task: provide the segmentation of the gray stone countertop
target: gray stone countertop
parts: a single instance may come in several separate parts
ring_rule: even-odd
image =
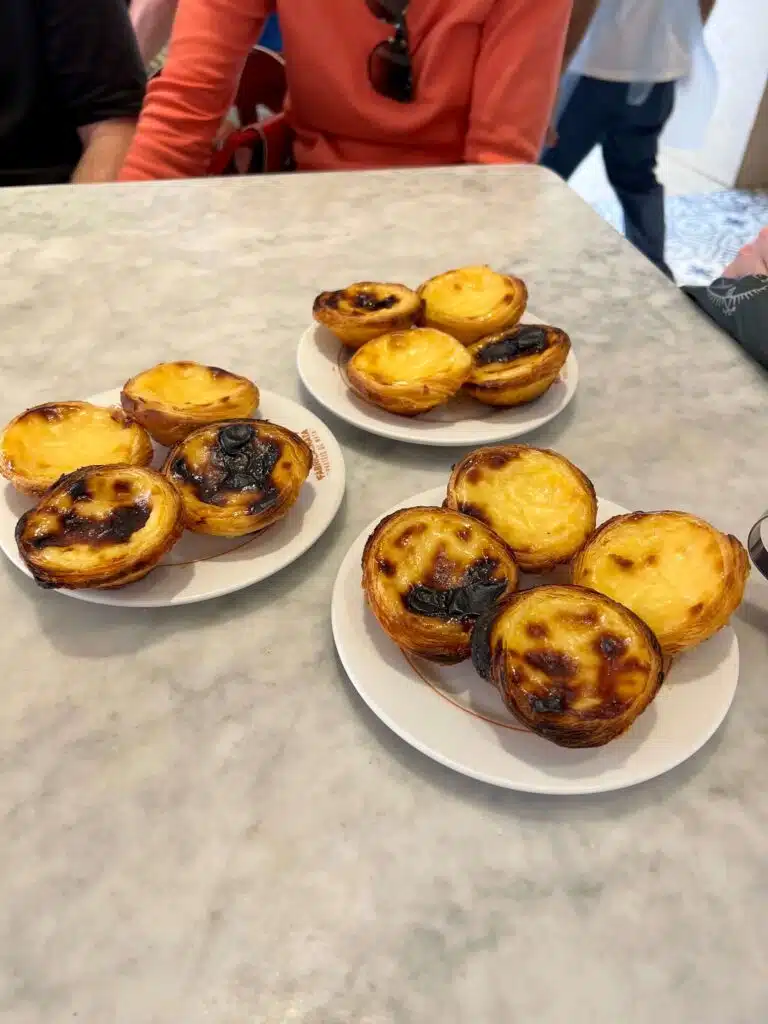
[[[768,1019],[766,850],[768,846],[768,585],[753,578],[736,624],[743,657],[740,684],[730,715],[714,739],[682,767],[636,789],[584,799],[531,797],[490,788],[435,764],[397,739],[362,705],[336,661],[329,623],[330,592],[343,552],[365,524],[398,500],[444,481],[457,452],[408,446],[366,436],[324,414],[346,451],[349,490],[336,522],[306,556],[262,585],[208,604],[149,612],[92,606],[38,590],[0,558],[2,709],[0,713],[0,1022],[26,1024],[635,1024],[760,1024]],[[741,537],[768,504],[766,376],[564,185],[541,169],[459,169],[18,191],[0,193],[0,409],[3,419],[40,400],[82,396],[120,385],[132,373],[163,358],[191,358],[240,369],[264,386],[301,400],[294,353],[317,291],[364,277],[419,282],[448,267],[481,261],[520,274],[529,282],[532,310],[570,331],[580,360],[581,384],[571,408],[528,440],[555,447],[589,473],[599,493],[631,508],[677,507],[697,512]]]

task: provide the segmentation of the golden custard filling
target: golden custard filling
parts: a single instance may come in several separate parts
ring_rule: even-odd
[[[139,374],[128,385],[129,394],[149,404],[168,406],[185,411],[219,403],[235,392],[245,395],[253,385],[248,381],[227,371],[190,362],[163,363]]]
[[[627,710],[647,690],[649,673],[654,670],[646,636],[628,623],[626,613],[609,602],[591,599],[581,591],[564,588],[541,588],[541,592],[532,591],[501,614],[491,633],[491,645],[502,641],[505,651],[504,675],[511,680],[520,698],[529,702],[532,712],[562,715],[569,712],[581,717],[615,717]]]
[[[585,522],[589,522],[593,514],[591,497],[583,482],[561,460],[532,449],[515,458],[490,455],[486,466],[481,461],[467,470],[455,483],[455,499],[459,509],[472,514],[471,506],[486,515],[491,525],[514,550],[555,543],[564,546],[581,543],[585,534]]]
[[[228,536],[238,536],[264,528],[282,516],[295,501],[312,467],[312,451],[302,438],[287,429],[265,421],[233,420],[213,424],[196,430],[169,453],[163,471],[178,489],[182,498],[186,526],[193,531]]]
[[[39,406],[24,413],[10,424],[3,434],[1,446],[2,456],[9,470],[31,481],[51,485],[62,476],[86,465],[145,462],[151,458],[150,442],[143,428],[129,420],[121,410],[93,405],[84,401]]]
[[[664,634],[690,623],[691,617],[720,599],[724,582],[724,561],[717,534],[708,526],[690,519],[651,514],[634,520],[628,518],[617,529],[606,534],[604,544],[597,543],[586,555],[578,582],[604,593],[630,608],[656,632]]]
[[[341,315],[354,317],[378,314],[399,313],[402,306],[413,307],[414,311],[419,308],[419,300],[415,293],[403,286],[384,283],[362,282],[337,291],[324,293],[316,299],[316,307],[331,310]]]
[[[462,515],[439,509],[412,509],[395,515],[377,536],[371,551],[376,567],[381,602],[394,614],[410,611],[415,614],[427,614],[432,618],[452,618],[448,605],[443,609],[437,600],[430,609],[430,591],[447,593],[461,587],[471,588],[474,582],[479,589],[494,580],[500,584],[500,593],[505,591],[509,582],[514,586],[516,576],[509,554],[484,527]],[[420,588],[420,592],[414,596],[415,588]]]
[[[176,526],[179,513],[179,496],[170,484],[158,473],[149,469],[135,467],[97,466],[73,474],[41,499],[37,506],[21,517],[17,526],[17,538],[20,550],[34,574],[70,575],[87,579],[118,565],[128,570],[145,555],[152,554]]]
[[[350,362],[357,371],[387,385],[410,384],[447,374],[465,376],[470,372],[472,361],[465,348],[453,338],[443,332],[429,328],[414,328],[409,330],[391,333],[369,342],[355,353]]]
[[[510,291],[509,280],[486,266],[474,266],[448,272],[433,279],[425,284],[421,294],[424,301],[427,315],[460,320],[481,317],[493,311],[500,305],[506,302]]]

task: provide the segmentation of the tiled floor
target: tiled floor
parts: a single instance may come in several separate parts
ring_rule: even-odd
[[[768,220],[768,195],[758,193],[738,192],[680,162],[685,155],[668,150],[663,152],[659,164],[659,177],[667,189],[667,244],[666,258],[679,284],[704,284],[715,278],[743,244],[752,239]],[[617,229],[621,230],[622,219],[619,205],[607,180],[599,151],[595,150],[571,179],[571,186]]]

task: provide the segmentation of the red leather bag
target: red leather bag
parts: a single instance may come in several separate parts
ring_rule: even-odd
[[[292,169],[292,136],[283,111],[287,88],[284,60],[280,55],[264,47],[256,46],[250,53],[243,70],[234,103],[240,126],[234,128],[218,142],[207,173],[211,175],[223,175],[284,172]],[[263,110],[272,111],[271,116],[259,118]]]

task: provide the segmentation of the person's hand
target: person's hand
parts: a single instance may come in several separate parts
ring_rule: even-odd
[[[742,248],[735,259],[723,272],[723,276],[729,278],[736,278],[751,275],[768,275],[768,227],[764,227],[755,240]]]

